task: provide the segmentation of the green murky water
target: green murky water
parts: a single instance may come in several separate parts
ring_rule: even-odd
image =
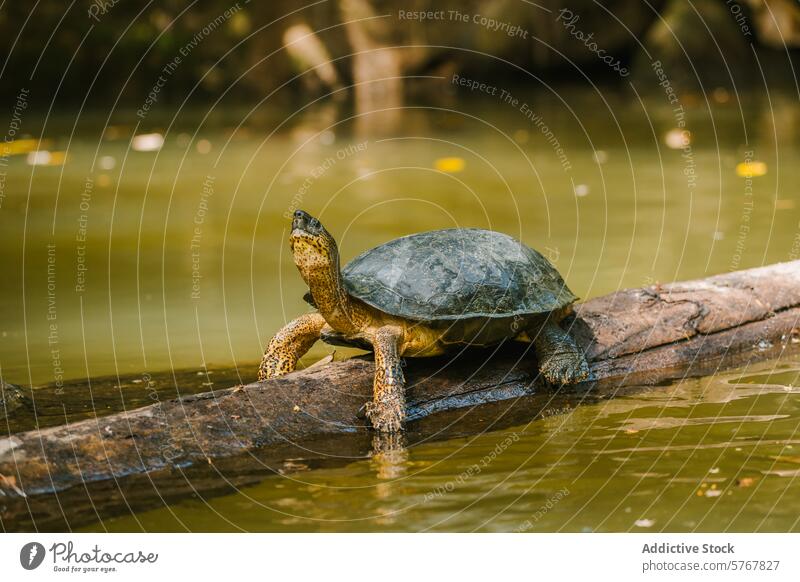
[[[679,383],[666,389],[586,406],[509,429],[412,447],[387,473],[373,460],[356,461],[342,468],[301,471],[265,479],[234,494],[207,500],[189,499],[172,506],[94,524],[89,529],[115,531],[384,531],[798,531],[800,524],[800,360],[760,365],[758,369]]]
[[[0,371],[7,382],[37,385],[109,374],[139,375],[165,369],[239,365],[248,378],[265,342],[280,325],[305,310],[302,283],[288,255],[286,213],[298,205],[318,216],[337,237],[344,260],[401,234],[459,225],[491,228],[513,234],[546,253],[578,295],[591,298],[620,288],[696,277],[800,257],[800,148],[800,106],[789,96],[686,98],[678,115],[660,94],[640,99],[631,93],[596,96],[568,91],[555,96],[518,94],[542,119],[538,126],[518,109],[488,97],[408,109],[392,132],[374,133],[331,105],[294,112],[262,110],[191,112],[130,126],[133,115],[82,114],[79,119],[26,116],[25,130],[50,141],[38,147],[67,154],[65,164],[30,165],[25,155],[10,157],[0,210]],[[371,461],[277,477],[207,503],[189,499],[170,507],[96,524],[91,529],[405,530],[438,529],[624,530],[633,529],[798,529],[800,490],[796,482],[797,361],[771,363],[759,373],[778,372],[762,379],[749,373],[691,381],[643,395],[592,405],[523,427],[411,448],[395,479],[379,479]],[[166,138],[160,151],[131,150],[131,135],[156,132]],[[457,484],[462,473],[507,439],[512,441],[488,466]],[[311,362],[330,351],[320,344],[305,359]],[[679,140],[682,127],[692,132],[689,145]]]

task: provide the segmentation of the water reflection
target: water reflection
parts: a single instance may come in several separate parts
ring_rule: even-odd
[[[74,118],[28,128],[45,140],[17,144],[10,151],[0,217],[0,256],[6,276],[0,281],[0,371],[4,380],[25,385],[111,374],[151,375],[154,371],[223,365],[231,378],[249,378],[271,333],[306,309],[303,284],[288,254],[286,213],[301,205],[320,217],[338,238],[344,261],[395,236],[459,225],[501,230],[546,253],[580,297],[597,296],[625,287],[678,280],[797,258],[800,210],[794,186],[800,179],[796,128],[800,112],[797,99],[740,95],[686,100],[686,127],[691,133],[692,176],[689,181],[683,134],[677,136],[674,112],[661,95],[514,92],[542,121],[560,145],[516,109],[480,96],[467,101],[451,87],[436,98],[406,103],[397,123],[369,128],[370,115],[357,116],[335,101],[291,110],[267,103],[252,110],[181,111],[174,119],[148,117],[148,126],[134,128],[129,119],[83,114],[70,140]],[[516,428],[427,444],[334,468],[318,469],[300,457],[283,467],[282,474],[233,495],[181,502],[171,508],[106,522],[110,529],[173,529],[323,530],[362,529],[435,530],[797,530],[793,476],[797,468],[798,362],[790,361],[582,406],[550,410],[550,415]],[[62,165],[27,165],[27,154],[42,150],[65,153]],[[318,344],[303,362],[322,359],[331,349]],[[136,136],[163,136],[156,149],[152,137],[132,148]]]
[[[747,97],[706,108],[703,100],[687,111],[695,186],[688,188],[684,152],[665,147],[662,136],[674,128],[673,113],[657,95],[634,107],[626,96],[559,93],[558,98],[541,93],[520,94],[545,120],[568,157],[571,169],[565,171],[547,136],[512,109],[477,99],[449,107],[407,104],[399,130],[389,138],[356,133],[353,118],[341,104],[328,102],[289,114],[266,107],[205,116],[183,111],[169,126],[139,128],[136,136],[163,136],[159,151],[131,151],[133,128],[121,122],[98,130],[87,116],[70,143],[58,122],[45,128],[45,136],[54,152],[67,148],[64,166],[28,166],[23,156],[10,155],[0,228],[0,251],[7,276],[0,283],[0,345],[4,378],[22,384],[54,381],[54,348],[66,378],[255,361],[271,333],[304,309],[303,286],[287,253],[285,215],[300,204],[321,217],[340,239],[343,260],[399,235],[458,225],[500,229],[547,253],[579,296],[590,297],[628,286],[702,276],[791,258],[800,229],[800,211],[791,188],[797,171],[794,127],[800,107],[791,99]],[[767,168],[765,175],[737,176],[736,166],[749,161]],[[49,248],[55,260],[54,296],[47,295]],[[307,356],[310,362],[327,353],[319,346]]]
[[[136,517],[145,531],[177,529],[178,520],[192,530],[240,528],[251,531],[472,531],[683,531],[797,531],[796,490],[793,479],[798,474],[800,399],[792,387],[800,377],[800,357],[794,356],[781,363],[770,362],[711,378],[689,380],[636,395],[559,410],[521,426],[438,442],[425,443],[330,469],[305,470],[301,460],[292,461],[300,467],[225,497],[182,501],[168,508],[141,513]],[[132,516],[106,520],[102,525],[115,532],[139,528]]]

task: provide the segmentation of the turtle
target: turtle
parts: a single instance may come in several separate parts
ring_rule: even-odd
[[[589,378],[589,367],[582,351],[558,323],[571,313],[576,298],[555,268],[543,255],[508,235],[478,228],[452,228],[404,236],[367,251],[341,268],[337,243],[318,219],[299,209],[293,213],[289,240],[294,262],[309,289],[304,299],[316,309],[289,322],[269,341],[257,374],[260,382],[293,372],[298,361],[318,339],[333,345],[355,346],[375,352],[374,398],[364,406],[373,428],[381,433],[402,432],[406,416],[402,358],[436,356],[469,346],[493,346],[510,339],[533,343],[541,375],[552,385],[574,384]]]

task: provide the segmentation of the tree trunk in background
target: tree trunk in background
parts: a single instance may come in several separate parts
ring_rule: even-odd
[[[351,62],[356,114],[356,131],[359,135],[394,134],[399,125],[404,93],[401,49],[393,48],[391,24],[373,10],[368,0],[340,0],[340,7],[351,48]]]

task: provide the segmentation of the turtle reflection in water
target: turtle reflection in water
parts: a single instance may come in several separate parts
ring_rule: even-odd
[[[479,229],[463,228],[434,231],[399,238],[364,253],[341,269],[336,242],[317,219],[300,210],[294,212],[290,242],[295,263],[311,292],[304,297],[318,312],[302,315],[281,329],[269,343],[259,370],[260,381],[293,372],[298,359],[319,339],[335,345],[350,345],[375,351],[374,401],[367,403],[367,415],[377,431],[392,433],[401,430],[405,419],[404,377],[400,358],[434,356],[468,345],[491,346],[510,338],[533,342],[542,375],[552,384],[574,384],[588,377],[589,368],[581,351],[557,323],[570,313],[575,298],[553,266],[541,254],[505,234]]]

